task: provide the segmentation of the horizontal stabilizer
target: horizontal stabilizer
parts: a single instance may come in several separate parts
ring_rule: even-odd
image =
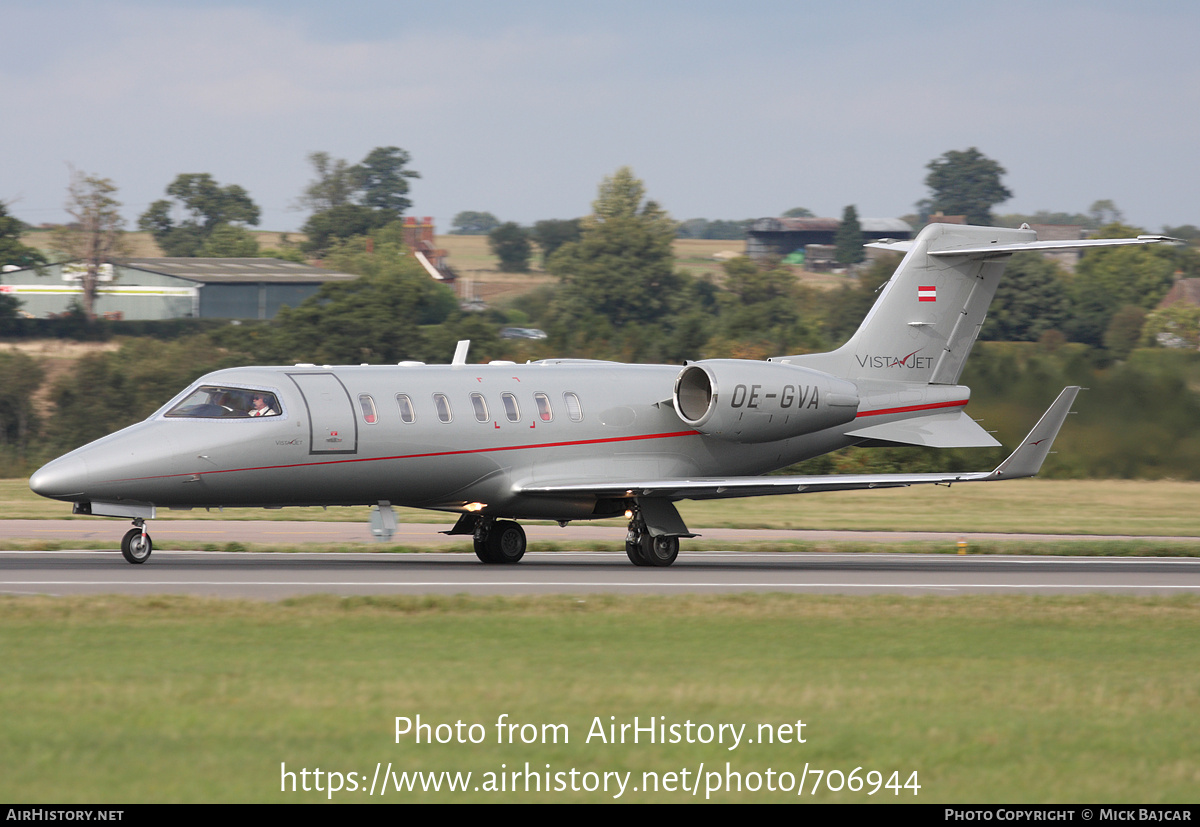
[[[1184,244],[1181,240],[1161,235],[1141,235],[1135,238],[1070,240],[1050,240],[1005,244],[993,244],[936,250],[931,250],[928,255],[936,257],[966,256],[975,259],[979,259],[1027,251],[1048,252],[1058,252],[1070,250],[1085,250],[1095,248],[1144,245],[1161,243]]]
[[[847,436],[879,442],[940,448],[993,447],[1001,444],[963,411],[959,411],[874,425],[848,432]]]
[[[1033,251],[1038,252],[1061,252],[1071,250],[1084,250],[1098,248],[1162,243],[1185,244],[1183,240],[1163,235],[1140,235],[1135,238],[1067,240],[1047,240],[1005,244],[995,243],[929,251],[929,255],[935,257],[965,256],[974,259],[983,259],[993,256],[1010,255],[1017,252]],[[916,240],[881,239],[864,245],[865,247],[903,254],[910,252]]]

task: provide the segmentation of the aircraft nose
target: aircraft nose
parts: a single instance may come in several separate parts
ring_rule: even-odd
[[[81,457],[68,455],[53,461],[34,472],[29,481],[30,488],[36,493],[44,497],[60,499],[72,499],[85,493],[88,481],[88,468]]]

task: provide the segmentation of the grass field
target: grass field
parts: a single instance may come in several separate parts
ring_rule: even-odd
[[[1035,533],[1065,533],[1200,537],[1200,483],[1163,481],[1099,481],[1017,480],[997,484],[944,487],[927,486],[904,489],[766,497],[680,503],[681,514],[691,528],[756,528]],[[224,511],[159,511],[159,519],[367,521],[367,508],[228,509]],[[43,499],[29,491],[27,479],[0,480],[0,516],[9,519],[69,519],[71,505]],[[414,509],[397,509],[401,521],[422,523],[453,522],[448,515]]]
[[[900,790],[811,791],[816,775],[809,773],[801,800],[952,802],[1194,802],[1200,783],[1200,682],[1200,601],[1111,598],[830,598],[771,595],[673,599],[617,597],[301,599],[278,605],[177,598],[0,598],[0,709],[0,800],[29,802],[297,802],[327,800],[326,792],[280,793],[282,769],[337,771],[348,789],[351,771],[363,789],[333,794],[334,801],[363,802],[377,764],[401,771],[472,772],[468,792],[389,793],[382,801],[607,801],[610,792],[476,792],[488,772],[530,769],[540,773],[629,773],[624,801],[697,801],[730,770],[743,775],[743,790],[713,793],[713,801],[796,801],[797,793],[766,790],[768,768],[779,785],[794,787],[804,770],[880,772],[883,784],[897,771]],[[751,743],[674,743],[607,744],[588,736],[595,724],[632,723],[635,716],[703,735],[699,725],[742,724]],[[395,742],[396,715],[428,723],[478,725],[479,744]],[[497,743],[496,720],[520,724],[565,724],[568,743],[537,743]],[[701,778],[699,794],[644,790],[643,772],[682,773]],[[788,739],[805,743],[758,743],[759,724]]]

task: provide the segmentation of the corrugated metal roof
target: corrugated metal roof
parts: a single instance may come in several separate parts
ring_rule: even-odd
[[[130,258],[114,259],[115,263],[127,267],[203,283],[257,283],[261,282],[307,284],[352,280],[358,276],[328,270],[294,262],[270,258],[160,258]]]
[[[750,228],[750,232],[769,232],[836,231],[840,225],[840,219],[813,217],[811,218],[762,218],[754,221]],[[859,223],[863,232],[878,233],[912,233],[912,227],[901,219],[889,218],[860,218]]]

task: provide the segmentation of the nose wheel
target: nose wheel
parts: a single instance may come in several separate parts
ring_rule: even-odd
[[[137,520],[134,527],[127,532],[122,539],[121,548],[122,554],[126,561],[132,564],[141,564],[148,560],[152,551],[152,543],[150,535],[145,530],[144,524],[141,520]]]

